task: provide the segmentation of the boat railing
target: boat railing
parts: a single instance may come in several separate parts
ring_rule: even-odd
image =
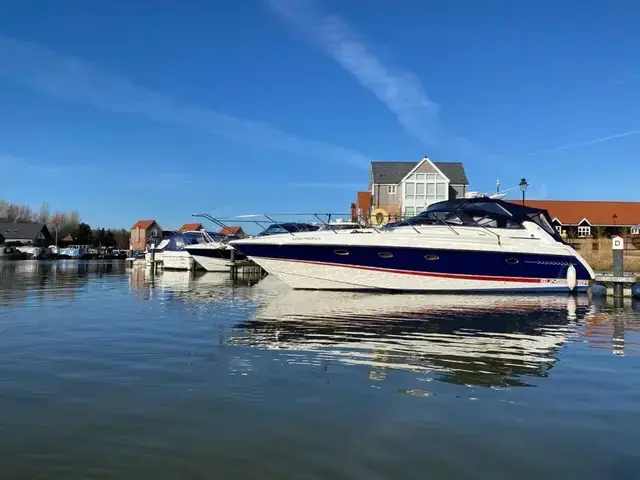
[[[291,227],[291,230],[285,229],[282,233],[288,233],[294,237],[297,233],[312,231],[301,227],[307,225],[322,227],[337,234],[340,229],[336,228],[339,222],[334,222],[336,218],[340,219],[349,218],[351,214],[337,213],[301,213],[279,212],[277,213],[267,213],[239,215],[227,218],[217,218],[205,213],[191,214],[195,217],[205,218],[213,223],[222,230],[229,227],[230,224],[254,224],[264,230],[271,225],[287,225]],[[379,229],[373,226],[368,226],[360,218],[358,222],[361,228],[373,228],[376,232],[380,233]],[[286,217],[299,219],[312,217],[314,220],[307,221],[293,220],[279,220],[278,218]],[[244,234],[239,237],[244,239],[250,235]]]

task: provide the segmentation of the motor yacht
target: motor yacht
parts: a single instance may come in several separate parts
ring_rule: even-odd
[[[443,291],[539,291],[543,292],[585,290],[594,278],[594,272],[582,257],[570,246],[565,243],[553,227],[547,211],[487,197],[451,200],[433,204],[417,216],[376,229],[372,228],[338,232],[329,229],[310,232],[289,232],[273,235],[235,240],[230,243],[263,268],[295,289],[336,290],[377,290],[422,292]]]
[[[222,235],[203,231],[198,232],[186,232],[185,235],[198,234],[194,236],[196,241],[190,244],[184,246],[184,250],[189,253],[198,264],[208,272],[228,272],[230,269],[230,263],[233,254],[234,260],[243,260],[247,257],[240,252],[236,251],[228,244],[229,238]]]

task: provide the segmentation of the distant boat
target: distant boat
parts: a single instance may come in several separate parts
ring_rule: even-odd
[[[0,244],[0,261],[9,260],[21,260],[25,258],[25,254],[20,251],[16,248],[12,246],[8,246],[5,244]]]
[[[86,259],[90,257],[89,249],[89,245],[71,245],[68,247],[59,249],[59,257],[69,259]]]

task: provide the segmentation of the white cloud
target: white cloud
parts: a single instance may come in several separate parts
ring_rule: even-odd
[[[368,168],[371,158],[357,151],[301,137],[285,132],[265,123],[235,117],[206,108],[179,103],[169,97],[136,84],[126,78],[111,74],[98,66],[77,58],[62,55],[40,45],[0,36],[0,77],[20,85],[25,86],[56,97],[84,104],[107,111],[140,116],[155,121],[185,126],[254,146],[294,153],[301,158],[325,161],[329,160],[348,163],[363,169]]]
[[[46,165],[34,163],[31,160],[9,154],[0,154],[0,165],[2,165],[4,170],[10,170],[29,171],[37,174],[50,175],[62,174],[83,173],[89,172],[93,170],[93,167],[82,165],[75,166],[73,165],[68,165],[64,166],[52,164]]]
[[[309,37],[320,49],[331,57],[347,72],[354,76],[362,86],[369,90],[393,112],[403,127],[412,135],[427,145],[435,145],[441,143],[444,139],[438,115],[440,106],[429,98],[416,75],[405,69],[387,64],[373,54],[370,48],[340,16],[326,15],[319,11],[313,2],[308,0],[266,0],[268,5],[292,26],[304,35]]]

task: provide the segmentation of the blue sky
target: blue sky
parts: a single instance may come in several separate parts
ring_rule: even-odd
[[[140,218],[157,218],[166,229],[188,222],[193,211],[205,211],[220,215],[274,211],[347,211],[357,189],[366,188],[370,160],[418,160],[426,155],[436,161],[463,161],[474,190],[491,191],[498,176],[504,188],[515,185],[523,175],[529,180],[531,198],[638,200],[638,156],[640,137],[640,62],[638,58],[640,3],[627,1],[454,1],[373,0],[366,3],[359,0],[295,0],[86,2],[78,0],[2,2],[0,17],[0,197],[37,206],[45,199],[53,210],[79,209],[83,219],[93,225],[127,227]]]

